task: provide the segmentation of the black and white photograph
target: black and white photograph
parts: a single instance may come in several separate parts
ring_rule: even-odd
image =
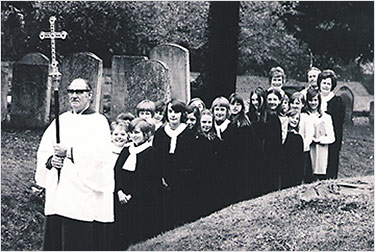
[[[254,251],[374,251],[374,1],[1,1],[1,251]]]

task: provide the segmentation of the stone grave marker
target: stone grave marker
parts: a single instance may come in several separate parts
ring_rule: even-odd
[[[370,104],[369,119],[369,123],[372,124],[374,123],[374,101],[371,101]]]
[[[26,55],[19,61],[14,64],[13,69],[12,94],[11,117],[11,125],[16,128],[41,128],[46,127],[49,123],[49,117],[51,94],[51,83],[48,77],[49,59],[44,55],[40,53],[31,53]]]
[[[1,62],[1,121],[2,121],[6,120],[8,113],[8,109],[7,107],[8,103],[7,99],[9,86],[9,68],[10,66],[9,62]]]
[[[61,80],[59,91],[60,113],[67,111],[71,108],[70,107],[68,99],[67,88],[72,81],[77,78],[82,78],[88,80],[93,90],[93,98],[91,107],[98,112],[102,112],[102,101],[103,65],[103,61],[99,57],[92,53],[88,52],[83,52],[79,53],[76,53],[64,58],[59,68],[62,75]]]
[[[150,60],[142,56],[114,56],[112,59],[112,82],[110,120],[115,119],[118,114],[125,112],[130,112],[134,114],[136,105],[142,100],[147,99],[154,101],[161,100],[167,101],[170,97],[170,79],[168,69],[162,62],[155,60]]]
[[[352,91],[346,86],[342,86],[337,92],[336,95],[341,96],[345,105],[345,124],[353,125],[353,114],[354,100],[354,96]]]
[[[171,44],[167,44],[159,45],[153,48],[150,53],[150,58],[153,59],[162,61],[168,68],[170,73],[171,79],[171,98],[176,98],[181,100],[186,103],[190,101],[191,97],[190,80],[190,70],[189,51],[185,48],[179,45],[169,43]]]

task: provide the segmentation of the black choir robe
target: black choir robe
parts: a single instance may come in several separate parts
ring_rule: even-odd
[[[280,189],[280,176],[282,156],[282,137],[281,122],[276,114],[268,114],[266,122],[264,125],[264,141],[263,146],[265,158],[265,163],[264,167],[263,178],[260,186],[261,194],[265,194]]]
[[[135,172],[122,169],[122,168],[129,155],[129,148],[124,148],[121,152],[115,166],[115,229],[114,250],[124,250],[130,245],[149,238],[157,234],[161,231],[161,190],[161,171],[155,159],[155,152],[151,146],[145,150],[137,154],[137,160]],[[126,194],[130,194],[133,196],[127,204],[120,204],[117,193],[120,189]]]
[[[303,140],[301,135],[292,132],[288,132],[285,142],[282,147],[283,158],[281,174],[281,187],[282,189],[290,187],[299,185],[302,183],[303,175],[303,171],[305,158],[303,150]]]
[[[154,133],[153,145],[156,151],[157,163],[162,169],[162,176],[167,185],[164,187],[163,194],[163,204],[164,226],[164,230],[170,229],[193,219],[195,214],[194,209],[194,202],[197,188],[195,183],[196,179],[195,168],[196,164],[196,160],[194,157],[196,153],[196,141],[194,132],[186,128],[177,138],[176,148],[174,154],[169,153],[171,138],[165,133],[164,126]]]
[[[331,178],[333,179],[337,178],[339,162],[339,153],[341,149],[343,134],[343,126],[345,118],[345,105],[341,97],[335,95],[327,104],[327,113],[331,115],[335,134],[335,142],[329,145],[328,163],[327,172],[327,178]]]

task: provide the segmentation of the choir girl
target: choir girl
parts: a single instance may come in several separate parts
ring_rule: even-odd
[[[199,126],[200,118],[200,111],[198,107],[191,105],[187,108],[187,122],[188,128],[194,132],[197,137],[198,135]]]
[[[281,189],[286,188],[302,184],[304,162],[303,147],[303,141],[302,137],[299,133],[300,111],[292,109],[285,114],[288,120],[288,127],[286,140],[283,146],[283,159],[281,175]]]
[[[152,119],[155,113],[155,103],[152,101],[145,99],[147,100],[142,100],[141,102],[137,104],[136,109],[136,116],[140,118],[147,119]]]
[[[165,120],[166,122],[154,135],[153,145],[157,154],[157,160],[156,164],[162,168],[163,177],[162,182],[165,188],[163,196],[163,208],[165,223],[164,229],[168,229],[181,224],[193,218],[193,202],[196,195],[194,192],[196,189],[194,169],[195,166],[194,159],[196,148],[195,146],[196,142],[193,131],[189,130],[186,123],[187,117],[187,109],[184,102],[173,99],[166,104]]]
[[[278,88],[282,94],[284,94],[283,87],[283,86],[286,82],[286,75],[284,70],[282,67],[278,66],[278,67],[272,67],[269,73],[269,78],[270,86],[276,88]]]
[[[339,154],[341,149],[343,132],[343,127],[345,116],[345,105],[341,97],[334,94],[333,91],[337,84],[337,78],[335,73],[331,70],[324,70],[318,77],[318,86],[321,94],[322,104],[322,110],[326,112],[331,115],[336,139],[333,143],[329,145],[329,159],[328,166],[327,177],[333,179],[337,178],[338,173],[339,159]]]
[[[159,100],[155,102],[155,113],[153,118],[154,118],[155,127],[155,131],[157,130],[163,125],[164,121],[165,104],[162,100]]]
[[[116,183],[115,190],[115,250],[125,250],[129,245],[146,239],[160,232],[160,203],[161,173],[159,166],[155,165],[155,155],[150,138],[154,129],[154,125],[145,119],[137,118],[130,123],[128,128],[130,133],[131,143],[128,147],[123,148],[117,160],[115,167],[115,179]]]
[[[313,123],[314,129],[313,141],[310,147],[310,153],[312,165],[312,169],[315,179],[323,179],[327,178],[328,154],[329,144],[332,144],[335,140],[335,135],[333,126],[332,117],[327,113],[321,110],[322,100],[319,91],[310,88],[307,92],[307,96],[306,111],[309,116],[309,120]]]
[[[118,122],[122,122],[127,126],[135,117],[132,113],[128,112],[126,113],[121,113],[117,116],[115,121]]]
[[[200,98],[196,97],[194,98],[192,98],[188,104],[188,106],[192,106],[191,105],[198,107],[201,113],[205,108],[206,110],[206,106],[205,104]]]
[[[264,135],[264,123],[265,125],[267,115],[266,114],[266,91],[261,87],[257,87],[255,90],[250,93],[250,99],[249,110],[247,114],[247,115],[250,120],[256,134],[263,149]]]

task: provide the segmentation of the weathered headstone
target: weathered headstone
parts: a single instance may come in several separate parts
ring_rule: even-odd
[[[42,128],[48,125],[49,121],[49,116],[51,93],[51,83],[48,77],[49,59],[44,55],[40,53],[31,53],[26,55],[19,61],[14,64],[13,69],[12,95],[11,114],[11,125],[16,128]]]
[[[190,83],[190,70],[189,51],[185,48],[181,46],[174,44],[165,44],[163,45],[159,45],[153,48],[150,53],[150,59],[160,60],[168,67],[171,77],[171,97],[179,99],[186,103],[190,100],[191,96]]]
[[[93,90],[93,95],[92,108],[98,112],[102,112],[102,94],[103,72],[103,61],[99,57],[92,53],[88,52],[82,52],[80,53],[76,53],[64,58],[62,61],[60,71],[62,75],[61,80],[60,89],[59,87],[60,112],[66,111],[70,109],[67,92],[67,88],[72,81],[77,78],[87,79]]]
[[[370,104],[369,119],[370,124],[373,124],[374,122],[374,101],[371,101]]]
[[[6,120],[8,112],[7,104],[8,104],[7,100],[9,84],[9,62],[1,62],[1,121],[2,121]]]
[[[345,124],[353,125],[353,114],[354,100],[354,96],[352,91],[346,86],[342,86],[337,92],[336,94],[341,97],[344,102],[345,106]]]
[[[112,80],[111,103],[110,117],[112,120],[119,114],[125,112],[129,112],[133,113],[137,104],[144,99],[148,99],[153,101],[162,100],[167,101],[170,97],[170,79],[168,69],[162,62],[155,60],[150,60],[142,56],[114,56],[112,59]]]

